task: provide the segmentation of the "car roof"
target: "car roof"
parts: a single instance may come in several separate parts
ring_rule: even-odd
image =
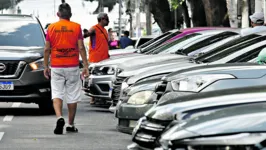
[[[0,20],[7,20],[22,21],[32,21],[36,20],[35,17],[34,17],[31,15],[26,15],[12,14],[0,14]]]

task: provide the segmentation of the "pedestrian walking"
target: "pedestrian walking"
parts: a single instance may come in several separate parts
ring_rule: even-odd
[[[84,31],[84,38],[90,37],[89,52],[89,62],[94,63],[96,63],[109,58],[109,50],[108,33],[104,27],[109,25],[109,18],[107,14],[105,13],[99,13],[97,17],[98,22],[99,23],[95,25],[88,30],[86,29],[82,30]],[[91,98],[91,104],[93,104],[95,103],[93,98]]]
[[[133,45],[133,41],[129,38],[129,31],[124,31],[124,36],[120,38],[120,44],[122,49],[123,49],[131,45]]]
[[[44,52],[44,68],[45,66],[44,75],[46,78],[51,80],[51,85],[53,104],[57,119],[56,126],[54,130],[54,134],[63,134],[64,124],[65,126],[65,121],[62,113],[63,101],[66,101],[68,108],[68,124],[69,124],[66,128],[66,132],[78,132],[78,129],[74,126],[75,114],[76,116],[77,103],[81,101],[81,96],[82,88],[80,76],[79,63],[79,55],[81,55],[83,62],[84,67],[82,73],[84,77],[88,76],[88,63],[85,48],[84,46],[82,32],[80,24],[70,21],[72,14],[70,5],[66,3],[62,3],[59,7],[58,13],[59,21],[50,25],[47,32],[46,41]],[[50,57],[50,63],[51,69],[49,68],[48,63]]]

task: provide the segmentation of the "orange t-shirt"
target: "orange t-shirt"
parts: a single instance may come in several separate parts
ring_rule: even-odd
[[[109,52],[108,39],[108,34],[106,30],[106,29],[101,26],[97,24],[98,25],[93,26],[93,27],[95,30],[95,35],[93,35],[90,37],[90,41],[89,48],[90,48],[89,53],[89,62],[95,62],[93,63],[99,62],[103,60],[110,58],[109,57],[108,50]]]
[[[50,25],[47,32],[46,39],[48,41],[51,43],[51,49],[52,47],[51,54],[51,67],[58,67],[62,68],[69,67],[75,67],[79,66],[79,58],[78,39],[83,40],[83,38],[80,25],[74,22],[67,20],[62,19],[62,20]]]

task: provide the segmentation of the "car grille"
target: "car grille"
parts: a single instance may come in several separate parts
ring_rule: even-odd
[[[171,149],[189,150],[258,150],[259,148],[254,147],[256,146],[240,145],[228,146],[224,145],[220,146],[219,145],[211,146],[206,146],[202,145],[198,146],[179,146],[181,145],[177,146],[173,145],[172,147],[171,145]]]
[[[140,146],[146,148],[153,149],[158,146],[159,146],[159,142],[158,141],[159,136],[163,133],[166,128],[171,122],[172,121],[163,121],[157,120],[147,117],[147,120],[143,121],[133,140],[135,142],[140,145]]]
[[[157,102],[165,92],[166,91],[167,83],[166,81],[162,81],[162,82],[158,84],[155,90],[155,92],[157,95]]]
[[[113,104],[115,107],[116,105],[119,100],[121,89],[122,82],[127,78],[125,77],[117,77],[116,80],[113,85],[113,90],[111,98],[112,98]]]
[[[0,70],[0,76],[14,75],[18,67],[19,63],[19,61],[0,61],[0,64],[4,64],[6,69],[3,71],[1,72]]]

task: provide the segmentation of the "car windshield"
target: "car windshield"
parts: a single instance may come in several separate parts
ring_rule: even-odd
[[[160,47],[152,52],[152,54],[158,54],[163,52],[173,47],[174,45],[174,47],[180,43],[182,44],[182,42],[188,43],[186,42],[189,38],[190,39],[194,37],[202,35],[198,33],[192,33],[194,34],[190,34],[178,39],[174,41],[172,41],[172,42]]]
[[[233,53],[246,47],[254,44],[265,39],[266,39],[266,37],[265,37],[258,35],[252,34],[254,35],[250,35],[243,37],[237,39],[227,43],[212,50],[195,59],[196,62],[212,62],[218,60],[227,56]]]
[[[181,33],[182,32],[176,32],[174,33],[168,34],[164,36],[153,42],[153,43],[142,49],[141,50],[142,53],[146,53],[151,50],[161,45],[163,45],[162,43]],[[148,43],[153,40],[153,39],[147,42]]]
[[[18,20],[2,20],[0,26],[0,46],[12,46],[31,47],[44,47],[44,39],[43,32],[40,25],[36,22],[31,21],[27,20],[28,21]]]

